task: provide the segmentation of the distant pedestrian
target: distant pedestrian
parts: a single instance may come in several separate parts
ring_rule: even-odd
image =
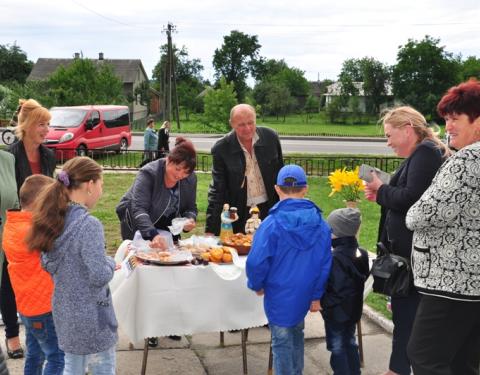
[[[142,162],[139,167],[143,167],[146,164],[156,159],[156,151],[157,147],[158,137],[154,129],[155,122],[152,118],[147,121],[147,126],[144,132],[144,157]]]
[[[304,319],[308,311],[317,312],[320,308],[320,299],[323,295],[331,267],[331,246],[330,229],[322,218],[321,211],[313,202],[304,198],[307,191],[307,180],[304,170],[296,165],[286,165],[279,172],[275,189],[281,200],[270,209],[269,214],[256,231],[251,250],[247,259],[246,268],[248,287],[260,295],[264,295],[264,307],[272,336],[272,346],[275,375],[302,375],[304,364]]]
[[[165,121],[162,125],[158,132],[158,141],[157,148],[158,158],[162,158],[166,156],[169,152],[169,135],[171,127],[171,123],[169,121]]]
[[[105,239],[101,222],[87,211],[93,208],[101,196],[103,183],[101,167],[89,157],[75,157],[64,164],[54,183],[46,187],[40,194],[33,216],[33,227],[27,238],[28,248],[42,250],[42,267],[53,276],[54,292],[52,303],[53,315],[59,346],[65,353],[65,375],[84,375],[87,367],[91,375],[115,374],[115,350],[118,339],[117,326],[111,295],[108,284],[113,277],[116,266],[114,260],[105,254]]]
[[[369,273],[369,267],[368,252],[358,247],[356,236],[361,223],[361,215],[359,209],[347,208],[333,210],[326,219],[332,230],[332,241],[333,255],[332,266],[325,293],[321,300],[321,311],[325,326],[327,350],[331,351],[330,363],[335,375],[356,375],[361,373],[358,347],[355,337],[356,324],[361,318],[363,306],[363,299],[364,285]]]

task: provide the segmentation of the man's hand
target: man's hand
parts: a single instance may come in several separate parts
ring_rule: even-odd
[[[311,312],[317,312],[322,310],[320,302],[320,300],[315,300],[311,302],[310,311]]]

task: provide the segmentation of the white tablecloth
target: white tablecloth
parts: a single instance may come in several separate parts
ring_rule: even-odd
[[[115,276],[110,284],[115,312],[120,326],[132,343],[137,343],[147,337],[191,334],[205,332],[216,332],[262,326],[267,323],[263,308],[263,299],[247,288],[245,271],[242,267],[239,277],[233,280],[224,280],[209,266],[169,266],[139,265],[127,279],[125,273],[120,270],[115,272]],[[116,256],[117,261],[123,257],[124,249],[121,245]],[[223,265],[222,267],[237,267],[233,265]],[[244,264],[246,258],[240,257]]]

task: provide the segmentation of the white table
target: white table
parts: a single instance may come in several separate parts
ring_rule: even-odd
[[[139,265],[128,278],[122,270],[118,270],[110,284],[116,316],[120,326],[132,343],[137,343],[149,337],[176,335],[188,335],[205,332],[218,332],[264,326],[267,322],[263,307],[263,299],[247,288],[247,282],[244,266],[246,257],[240,257],[236,265],[224,265],[226,271],[236,272],[239,276],[232,280],[225,280],[210,266],[167,266]],[[115,258],[118,262],[123,259],[126,247],[125,243],[120,246]]]

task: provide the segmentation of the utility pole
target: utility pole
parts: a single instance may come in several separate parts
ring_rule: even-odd
[[[174,95],[176,103],[176,114],[177,128],[180,129],[180,125],[178,105],[178,100],[176,82],[176,78],[174,62],[174,50],[173,52],[171,33],[177,29],[173,24],[169,22],[166,29],[164,29],[167,35],[167,50],[166,81],[166,96],[167,94],[166,103],[166,120],[171,122],[172,118],[172,95]]]

